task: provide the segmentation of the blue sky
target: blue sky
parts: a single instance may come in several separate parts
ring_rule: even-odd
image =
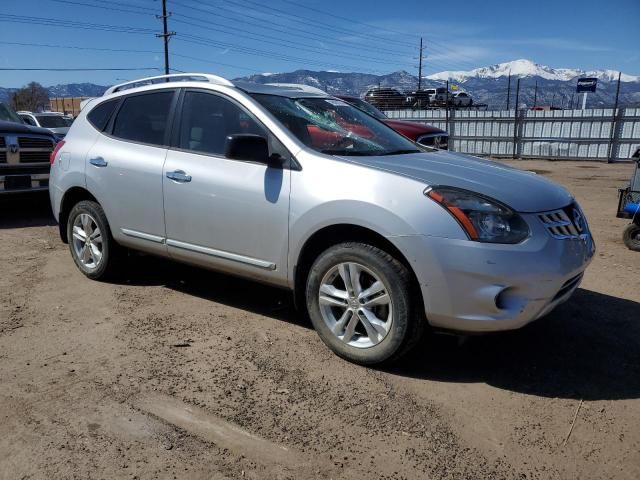
[[[350,71],[381,73],[403,70],[416,73],[419,36],[425,37],[425,74],[446,70],[465,70],[524,57],[549,66],[591,69],[613,69],[636,75],[640,74],[640,0],[612,0],[608,2],[589,0],[538,0],[534,2],[492,0],[445,2],[413,0],[379,1],[357,0],[168,0],[170,29],[178,34],[170,41],[171,66],[179,70],[214,72],[231,78],[261,72],[283,72],[298,69]],[[0,0],[0,68],[163,68],[162,43],[154,34],[161,29],[159,0]],[[0,86],[15,87],[34,80],[46,85],[84,81],[108,85],[121,80],[162,73],[158,70],[123,71],[101,72],[0,71]]]

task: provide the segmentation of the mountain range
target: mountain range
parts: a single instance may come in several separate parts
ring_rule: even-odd
[[[596,92],[588,96],[588,107],[612,107],[615,100],[618,72],[610,70],[583,71],[579,69],[561,68],[556,69],[535,63],[529,60],[521,59],[467,71],[446,71],[423,77],[422,88],[445,86],[448,79],[451,87],[464,91],[472,95],[474,102],[487,104],[491,108],[497,109],[506,107],[509,74],[511,73],[510,106],[514,105],[517,82],[520,78],[519,103],[524,106],[539,105],[552,105],[568,107],[573,97],[573,106],[578,105],[578,97],[575,93],[577,78],[585,76],[598,78],[598,86]],[[332,94],[341,94],[361,96],[372,87],[392,87],[404,92],[416,90],[418,81],[417,76],[405,71],[394,72],[386,75],[324,71],[299,70],[288,73],[267,73],[249,76],[241,79],[261,83],[301,83],[320,88]],[[619,101],[620,106],[640,106],[640,77],[622,73]]]
[[[445,71],[423,77],[422,88],[444,86],[449,79],[450,87],[465,91],[472,95],[475,103],[482,103],[497,109],[506,107],[509,73],[511,75],[510,106],[514,104],[516,92],[516,81],[520,79],[519,103],[524,106],[539,105],[553,105],[568,107],[573,98],[573,106],[578,105],[578,97],[575,92],[577,78],[585,76],[598,78],[598,89],[588,97],[588,107],[612,107],[616,93],[618,72],[610,70],[587,71],[569,68],[554,68],[538,64],[530,60],[521,59],[466,71]],[[404,92],[416,90],[418,81],[417,76],[405,71],[400,71],[379,75],[351,72],[297,70],[284,73],[264,73],[236,79],[261,83],[300,83],[323,89],[329,93],[361,96],[369,89],[375,87],[392,87]],[[108,87],[88,83],[72,83],[48,87],[50,96],[100,96]],[[619,101],[621,106],[640,106],[640,77],[622,73]],[[0,88],[0,101],[7,101],[14,88]]]

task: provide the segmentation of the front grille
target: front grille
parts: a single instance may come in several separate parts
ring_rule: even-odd
[[[448,136],[440,134],[427,134],[418,138],[417,143],[423,145],[441,149],[448,149]]]
[[[575,204],[572,204],[567,207],[553,211],[540,214],[538,216],[552,237],[560,239],[578,238],[583,234],[587,233],[587,225],[583,215],[579,207]]]
[[[0,148],[5,148],[6,146],[5,138],[0,136]]]
[[[44,165],[26,165],[2,166],[0,169],[0,176],[11,175],[21,175],[26,174],[31,175],[44,174],[48,174],[50,171],[50,164]]]
[[[53,143],[50,139],[43,138],[23,137],[19,137],[18,141],[20,148],[38,148],[53,149]]]
[[[577,287],[583,276],[583,273],[581,273],[573,277],[563,284],[562,288],[557,293],[552,300],[552,302],[564,296],[572,290]]]
[[[0,151],[0,163],[6,163],[7,161],[7,156],[6,152],[2,151],[1,153]]]
[[[45,162],[49,162],[50,160],[49,156],[51,152],[47,151],[20,151],[20,163]]]

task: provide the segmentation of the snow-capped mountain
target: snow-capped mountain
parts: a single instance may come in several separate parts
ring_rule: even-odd
[[[427,76],[426,78],[432,80],[463,82],[471,78],[485,78],[483,79],[506,77],[510,74],[516,77],[539,77],[547,80],[568,81],[578,77],[594,77],[604,81],[616,81],[618,76],[619,71],[609,70],[600,70],[586,71],[578,69],[564,68],[554,68],[536,63],[530,60],[524,59],[521,59],[512,61],[475,69],[468,71],[445,71]],[[622,73],[621,78],[621,82],[640,82],[640,77]]]

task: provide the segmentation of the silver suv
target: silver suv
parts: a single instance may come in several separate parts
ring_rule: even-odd
[[[582,210],[565,189],[537,175],[473,157],[432,149],[415,144],[374,118],[336,98],[302,86],[274,86],[232,82],[212,75],[190,74],[151,78],[116,86],[85,107],[54,154],[50,193],[54,213],[77,266],[88,278],[101,279],[113,273],[124,247],[240,276],[293,290],[299,305],[304,305],[319,336],[338,355],[364,365],[396,359],[415,345],[425,327],[478,333],[518,328],[546,314],[572,295],[593,255],[594,245]]]

